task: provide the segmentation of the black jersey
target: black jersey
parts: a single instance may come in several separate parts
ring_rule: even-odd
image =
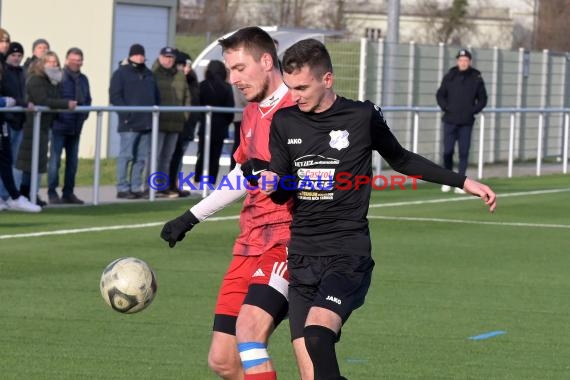
[[[295,198],[289,253],[322,256],[341,254],[369,255],[371,250],[367,215],[372,185],[361,180],[357,190],[356,180],[372,176],[372,151],[376,149],[394,169],[404,174],[421,176],[423,180],[462,187],[465,177],[442,168],[422,157],[408,151],[400,145],[389,129],[379,107],[368,101],[360,102],[338,97],[329,109],[320,113],[304,113],[296,106],[281,109],[274,115],[270,135],[271,160],[269,169],[285,179],[292,179],[295,184]]]

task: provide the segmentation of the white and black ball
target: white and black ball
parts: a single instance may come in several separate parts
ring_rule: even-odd
[[[147,263],[140,259],[131,257],[117,259],[109,264],[102,273],[100,284],[101,293],[103,298],[108,305],[115,310],[122,313],[135,313],[144,309],[150,305],[156,295],[157,289],[157,284],[156,277],[153,271]]]

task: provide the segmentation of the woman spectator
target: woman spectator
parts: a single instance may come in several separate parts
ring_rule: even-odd
[[[226,81],[227,75],[227,71],[224,64],[218,60],[211,60],[208,65],[205,74],[205,79],[200,84],[199,90],[200,94],[200,104],[205,105],[221,107],[234,107],[234,103],[233,92],[230,84]],[[211,137],[209,167],[208,174],[212,179],[215,184],[219,169],[219,161],[222,151],[224,139],[228,136],[229,125],[233,121],[234,113],[217,113],[213,112],[211,120]],[[199,137],[199,142],[197,159],[195,171],[196,171],[195,179],[200,180],[203,170],[204,139],[205,125],[204,113],[198,133]]]
[[[62,99],[58,87],[63,77],[63,73],[58,56],[55,52],[49,51],[30,66],[26,87],[27,100],[37,106],[45,106],[55,109],[64,109],[73,110],[78,103],[74,100]],[[32,153],[33,131],[33,122],[34,118],[30,115],[26,119],[23,129],[23,137],[18,156],[16,167],[23,172],[20,192],[25,196],[29,198],[32,168],[31,169]],[[47,169],[48,153],[49,131],[56,114],[54,113],[42,113],[40,124],[39,159],[38,173],[45,173]],[[47,204],[38,197],[36,202],[42,207]]]

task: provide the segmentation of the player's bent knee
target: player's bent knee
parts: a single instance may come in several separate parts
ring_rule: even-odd
[[[227,355],[220,352],[216,352],[210,351],[208,358],[208,365],[211,370],[217,375],[223,378],[228,377],[233,374],[240,370],[239,363],[235,363],[230,356]]]
[[[236,339],[234,335],[222,333],[218,331],[214,331],[210,348],[208,355],[208,365],[211,370],[222,378],[234,378],[241,370],[241,363],[238,354],[236,344]]]
[[[257,342],[249,342],[245,343],[238,343],[238,349],[243,368],[246,371],[251,368],[256,366],[261,365],[270,361],[269,355],[267,351],[267,346],[265,343]]]

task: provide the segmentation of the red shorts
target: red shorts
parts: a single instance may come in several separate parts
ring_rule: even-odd
[[[268,285],[288,299],[288,292],[289,274],[287,268],[287,256],[286,247],[282,245],[273,248],[259,256],[234,256],[226,273],[223,279],[219,293],[215,309],[215,314],[220,314],[238,317],[237,316],[248,292],[249,285],[255,284]]]

